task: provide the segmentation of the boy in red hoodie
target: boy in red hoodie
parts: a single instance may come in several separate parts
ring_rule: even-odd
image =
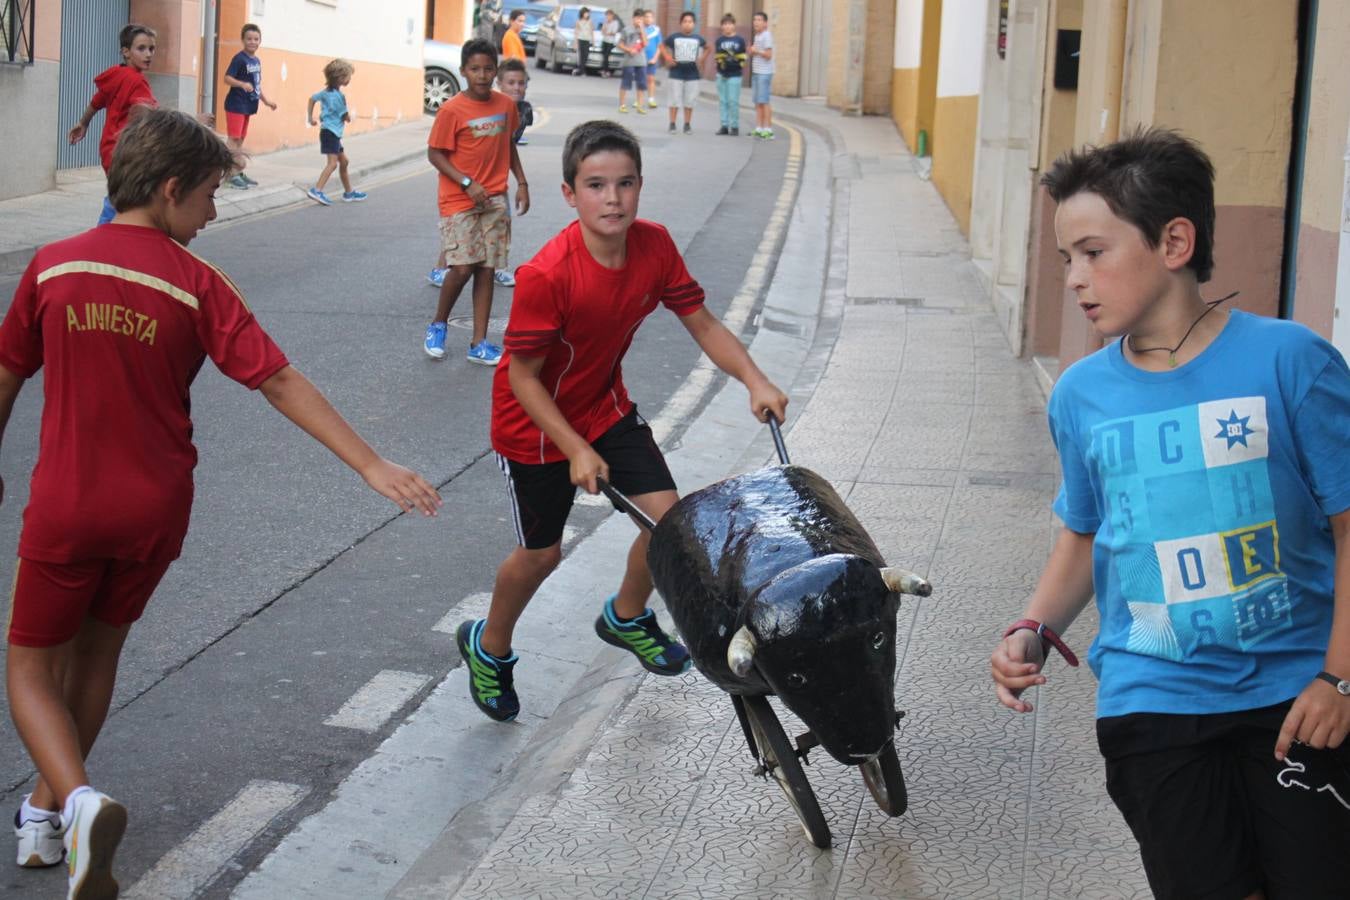
[[[100,143],[100,157],[105,173],[110,169],[113,151],[121,132],[143,107],[156,107],[157,103],[144,74],[151,64],[156,46],[156,32],[146,25],[129,24],[120,29],[119,40],[124,63],[109,68],[95,77],[96,92],[77,124],[69,132],[68,139],[73,146],[85,137],[90,122],[100,109],[107,109],[107,116]],[[111,220],[117,213],[106,196],[97,225],[101,225]]]

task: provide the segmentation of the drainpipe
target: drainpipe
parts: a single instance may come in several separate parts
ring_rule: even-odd
[[[867,28],[867,0],[850,0],[848,5],[850,26],[846,46],[846,55],[845,98],[841,112],[846,115],[863,115],[864,99],[864,81],[865,47]]]
[[[1348,132],[1344,162],[1343,202],[1341,214],[1340,238],[1332,335],[1333,343],[1343,356],[1350,358],[1350,132]]]
[[[1097,143],[1104,144],[1112,142],[1119,138],[1124,88],[1125,58],[1129,3],[1125,0],[1110,0],[1107,5],[1106,17],[1110,24],[1110,33],[1106,50],[1104,94]]]
[[[217,21],[218,17],[217,0],[202,0],[202,42],[198,110],[199,114],[213,115],[215,111],[215,89],[217,53]]]

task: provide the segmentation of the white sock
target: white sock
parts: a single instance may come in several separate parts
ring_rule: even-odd
[[[30,801],[31,795],[25,797],[22,803],[20,811],[20,821],[49,821],[54,822],[58,820],[61,812],[37,808],[31,805]]]
[[[86,792],[93,792],[93,788],[87,785],[81,785],[69,793],[62,812],[62,818],[64,822],[68,824],[73,822],[74,814],[74,807],[79,798]]]

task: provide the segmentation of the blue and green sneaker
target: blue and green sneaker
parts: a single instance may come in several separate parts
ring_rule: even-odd
[[[654,612],[649,609],[636,619],[624,620],[617,616],[613,606],[616,594],[607,599],[602,613],[595,622],[595,631],[600,638],[607,643],[630,651],[636,656],[643,667],[656,674],[673,676],[681,674],[690,668],[691,662],[687,649],[683,645],[666,634],[659,626]]]
[[[456,631],[457,646],[469,672],[469,693],[476,706],[489,717],[497,721],[510,721],[519,713],[519,699],[513,687],[513,669],[518,658],[514,653],[509,659],[500,659],[482,650],[480,642],[481,633],[486,623],[485,619],[463,621]]]

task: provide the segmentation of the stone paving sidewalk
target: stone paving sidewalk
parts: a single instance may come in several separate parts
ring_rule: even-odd
[[[22,272],[38,247],[94,227],[106,192],[106,176],[99,166],[60,172],[56,188],[42,193],[0,201],[0,223],[11,223],[11,227],[0,228],[0,275]],[[244,191],[224,185],[216,192],[217,223],[310,202],[304,192],[319,175],[324,161],[318,150],[316,130],[315,144],[252,156],[246,171],[261,184]],[[407,123],[346,138],[346,148],[351,161],[349,175],[358,190],[365,179],[400,165],[425,159],[426,145],[432,118],[420,117]]]
[[[905,598],[899,622],[898,707],[907,711],[896,741],[909,788],[910,810],[896,820],[879,813],[857,773],[816,750],[807,771],[835,837],[832,851],[811,847],[775,785],[757,780],[729,699],[695,673],[676,679],[649,677],[613,717],[562,790],[532,797],[508,825],[454,896],[552,897],[1127,898],[1149,896],[1132,838],[1106,795],[1093,732],[1093,676],[1052,661],[1032,715],[1016,716],[996,704],[987,671],[987,657],[1002,627],[1016,618],[1049,550],[1054,525],[1049,506],[1056,485],[1055,460],[1044,419],[1044,400],[1029,364],[1013,359],[970,265],[967,247],[933,187],[920,178],[889,120],[841,118],[810,104],[786,102],[783,111],[829,127],[835,147],[835,251],[823,307],[838,314],[838,336],[805,407],[796,409],[786,438],[794,461],[827,476],[873,535],[889,563],[916,569],[935,585],[931,599]],[[1096,623],[1086,615],[1067,637],[1082,650]],[[771,461],[762,441],[740,470]]]

